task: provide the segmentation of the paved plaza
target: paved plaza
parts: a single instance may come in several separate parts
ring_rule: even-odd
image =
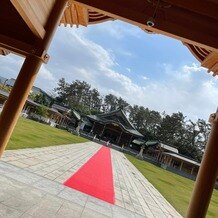
[[[115,206],[70,188],[63,185],[63,183],[100,149],[101,145],[91,142],[77,144],[67,145],[30,149],[26,149],[11,151],[6,151],[0,161],[0,185],[1,189],[0,196],[0,217],[63,217],[115,217],[119,218],[124,217],[146,217],[150,218],[155,217],[159,218],[170,217],[182,217],[165,199],[143,176],[126,158],[121,152],[111,149],[114,180],[115,196]]]

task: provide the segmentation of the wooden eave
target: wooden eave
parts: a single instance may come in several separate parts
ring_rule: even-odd
[[[0,47],[0,55],[6,56],[7,55],[10,53],[9,51]]]
[[[218,62],[217,58],[218,46],[218,13],[218,2],[212,0],[204,1],[194,0],[190,1],[178,0],[161,0],[157,10],[154,27],[149,27],[145,24],[149,18],[153,16],[155,8],[157,4],[157,0],[119,0],[113,1],[91,0],[69,0],[67,7],[60,22],[65,26],[77,26],[81,25],[85,26],[109,20],[119,19],[133,24],[150,33],[157,33],[172,37],[181,40],[189,49],[192,53],[202,64],[202,66],[206,67],[215,74],[218,74],[217,69]],[[46,33],[47,21],[56,1],[54,0],[31,0],[31,4],[29,0],[1,0],[0,15],[0,47],[4,48],[0,54],[6,54],[5,50],[11,51],[24,56],[34,53],[36,45],[39,45]],[[210,60],[213,55],[212,62]]]
[[[185,46],[187,46],[191,53],[198,59],[201,64],[201,66],[207,68],[208,70],[208,72],[213,72],[213,76],[214,76],[218,75],[218,52],[213,51],[209,50],[193,45],[184,43]]]
[[[178,7],[178,4],[176,5],[170,3],[168,4],[168,0],[163,1],[169,5],[169,8],[162,7],[157,10],[157,14],[155,20],[155,27],[148,27],[145,22],[154,14],[155,6],[149,2],[153,0],[124,0],[110,1],[106,3],[105,1],[97,0],[89,1],[91,0],[80,0],[72,1],[70,2],[77,2],[82,4],[86,7],[104,14],[114,18],[122,20],[133,24],[152,31],[176,38],[187,43],[193,44],[197,45],[201,47],[207,47],[207,49],[216,50],[218,49],[218,42],[217,37],[218,33],[217,22],[218,21],[216,17],[212,18],[209,16],[198,13],[192,10],[192,1],[189,1],[187,8],[183,7]],[[218,11],[218,4],[211,2],[210,5],[210,9]],[[197,2],[202,9],[201,3],[202,2]],[[182,0],[176,2],[184,2]]]

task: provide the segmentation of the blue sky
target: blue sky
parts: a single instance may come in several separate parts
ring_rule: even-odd
[[[207,73],[184,45],[180,41],[157,34],[149,34],[137,27],[118,21],[112,21],[86,27],[74,28],[59,27],[48,53],[51,57],[49,63],[41,68],[40,72],[36,81],[35,85],[47,91],[51,91],[56,86],[58,79],[64,77],[69,83],[76,79],[83,80],[89,83],[103,94],[112,93],[123,98],[132,105],[137,104],[162,112],[164,111],[169,114],[180,111],[184,113],[187,117],[195,120],[199,118],[207,119],[210,113],[214,112],[217,106],[215,100],[218,93],[218,80]],[[12,54],[5,57],[0,57],[0,75],[9,78],[16,78],[23,59]]]

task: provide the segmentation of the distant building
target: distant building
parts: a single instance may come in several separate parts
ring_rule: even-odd
[[[178,149],[172,146],[161,143],[157,141],[149,141],[145,143],[147,147],[146,154],[146,156],[151,158],[160,164],[162,168],[163,168],[181,175],[194,180],[195,179],[199,169],[200,165],[200,163],[194,160],[179,153]]]
[[[1,76],[0,77],[0,84],[5,84],[5,83],[8,79]]]
[[[42,95],[44,99],[45,102],[44,102],[46,106],[50,106],[53,102],[54,101],[52,97],[40,88],[39,88],[35,86],[33,86],[31,92],[36,95]],[[0,77],[0,84],[4,84],[5,86],[13,88],[12,87],[14,86],[16,79],[12,78],[8,79],[3,77]]]
[[[68,111],[70,110],[65,108],[65,109],[61,106],[57,105],[51,108],[49,107],[47,107],[48,113],[48,117],[45,118],[40,116],[36,114],[37,107],[42,107],[43,105],[37,103],[28,98],[25,104],[21,113],[22,116],[39,121],[39,120],[52,126],[56,126],[65,127],[71,122],[71,118],[68,116],[70,111]],[[0,91],[0,112],[2,111],[3,107],[9,96],[9,93],[5,91],[1,90]],[[54,108],[59,108],[59,110],[58,110]]]
[[[125,146],[129,146],[133,140],[139,138],[143,138],[144,136],[139,132],[138,132],[128,119],[124,113],[121,109],[119,109],[108,113],[93,115],[88,115],[84,124],[83,125],[83,130],[88,132],[94,135],[98,138],[120,146],[125,145]]]

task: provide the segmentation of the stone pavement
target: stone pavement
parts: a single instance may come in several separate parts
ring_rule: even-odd
[[[6,151],[0,162],[0,217],[120,217],[158,217],[181,217],[179,214],[149,182],[143,176],[126,158],[122,153],[112,150],[112,157],[115,192],[115,206],[62,185],[62,183],[67,179],[85,163],[101,146],[92,142],[85,143],[39,148],[10,151]]]

